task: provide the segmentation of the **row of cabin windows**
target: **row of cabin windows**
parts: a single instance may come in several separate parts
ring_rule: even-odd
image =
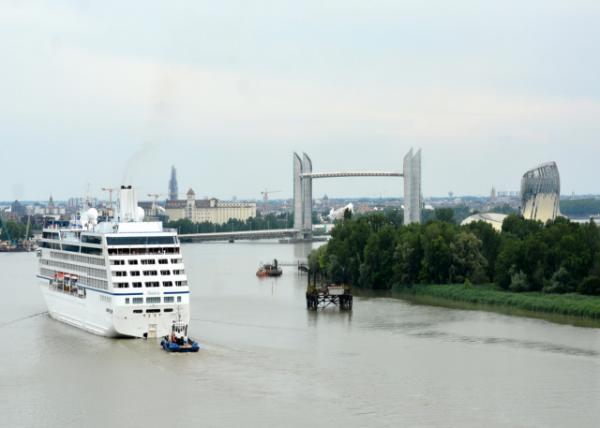
[[[147,265],[152,265],[156,264],[156,260],[152,259],[142,259],[140,264]],[[111,260],[111,265],[125,265],[125,260]],[[175,258],[170,260],[171,264],[177,264],[182,263],[182,259]],[[139,261],[136,259],[127,260],[129,265],[138,265]],[[169,264],[169,260],[169,259],[159,259],[157,264]]]
[[[156,281],[152,281],[146,282],[144,284],[146,288],[154,288],[160,286],[160,282]],[[129,288],[129,283],[125,282],[115,282],[115,288]],[[175,281],[175,286],[179,287],[188,285],[188,281]],[[163,281],[162,284],[163,287],[172,287],[174,282],[170,281]],[[142,282],[134,282],[131,284],[132,288],[142,288]]]
[[[50,257],[52,258],[64,260],[74,261],[80,263],[92,264],[101,266],[105,266],[105,262],[104,258],[100,258],[73,254],[57,252],[58,251],[50,251]]]
[[[146,304],[161,304],[161,297],[146,297]],[[135,297],[131,299],[132,304],[144,304],[144,297]],[[164,296],[163,303],[175,303],[175,296]],[[124,303],[129,304],[130,302],[130,298],[126,298]],[[177,296],[177,302],[182,302],[181,296]]]
[[[161,311],[161,309],[146,309],[145,313],[160,313]],[[173,312],[173,308],[166,308],[162,310],[165,313],[171,313]],[[140,314],[144,312],[144,311],[140,309],[137,309],[132,311],[135,314]]]
[[[100,236],[85,235],[81,235],[81,242],[88,243],[86,244],[91,244],[102,245],[102,237]]]
[[[143,255],[148,254],[152,255],[157,254],[180,254],[180,250],[179,247],[172,247],[166,248],[159,247],[155,248],[108,248],[108,255]]]
[[[79,284],[86,285],[93,288],[97,288],[101,289],[108,290],[108,281],[88,277],[81,275],[79,277]],[[40,268],[40,274],[49,278],[54,278],[58,271],[50,269]],[[44,261],[42,259],[42,264]]]
[[[44,265],[52,266],[58,268],[85,274],[89,276],[93,276],[101,278],[107,278],[106,269],[98,269],[80,265],[53,260],[41,259],[40,263]]]
[[[60,250],[75,253],[80,253],[93,255],[97,255],[99,256],[103,254],[101,248],[95,248],[77,245],[65,244],[50,242],[43,241],[41,244],[41,248],[47,248],[55,250]]]
[[[118,277],[123,277],[127,276],[127,271],[113,271],[111,275]],[[143,271],[143,276],[157,276],[158,272],[154,270]],[[171,270],[161,270],[159,275],[166,276],[171,275]],[[185,270],[173,270],[173,275],[181,275],[185,274]],[[129,276],[140,276],[140,271],[131,271]]]
[[[81,241],[84,243],[96,244],[98,245],[102,244],[102,239],[100,236],[82,235],[81,237]]]
[[[106,238],[108,246],[117,245],[123,246],[140,245],[160,245],[177,244],[177,239],[173,236],[138,236],[136,237],[108,237]]]

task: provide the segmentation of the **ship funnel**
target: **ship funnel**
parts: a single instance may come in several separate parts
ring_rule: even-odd
[[[119,218],[121,222],[131,222],[138,221],[138,209],[137,200],[134,189],[130,186],[121,186],[120,192],[119,207]]]

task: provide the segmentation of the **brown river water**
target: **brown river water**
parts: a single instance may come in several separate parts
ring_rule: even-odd
[[[311,245],[284,245],[273,242],[239,242],[184,245],[183,252],[192,292],[191,336],[203,346],[199,354],[169,355],[161,350],[156,340],[109,339],[89,334],[48,318],[35,275],[38,262],[34,254],[0,254],[0,427],[332,427],[600,427],[600,330],[486,312],[418,305],[391,298],[355,298],[353,313],[342,313],[334,309],[312,313],[305,310],[305,278],[289,267],[279,279],[257,279],[254,274],[259,264],[275,257],[287,262],[306,257]]]

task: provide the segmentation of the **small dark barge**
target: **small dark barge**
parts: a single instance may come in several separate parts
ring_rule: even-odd
[[[256,273],[257,277],[277,277],[281,276],[283,272],[281,268],[279,267],[277,259],[274,259],[273,264],[265,264],[261,265]]]

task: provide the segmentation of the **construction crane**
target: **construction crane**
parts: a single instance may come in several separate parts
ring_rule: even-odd
[[[107,188],[102,188],[101,190],[109,193],[109,207],[108,209],[109,213],[108,217],[114,216],[113,207],[113,192],[115,192],[119,190],[118,188],[114,188],[106,187]]]
[[[153,198],[153,201],[151,210],[151,214],[152,216],[156,216],[157,214],[157,202],[159,197],[165,196],[164,194],[150,193],[146,196]]]
[[[281,191],[279,190],[271,190],[265,189],[265,190],[261,192],[261,194],[263,197],[263,202],[265,205],[265,207],[268,203],[269,199],[269,195],[276,193],[281,193]]]
[[[23,238],[27,241],[29,241],[29,235],[31,224],[31,215],[29,212],[27,219],[26,229],[25,234],[25,238]]]
[[[282,192],[279,190],[271,190],[266,189],[260,193],[263,197],[263,210],[262,208],[263,213],[266,213],[268,209],[269,195],[273,194],[274,193],[278,193]]]

